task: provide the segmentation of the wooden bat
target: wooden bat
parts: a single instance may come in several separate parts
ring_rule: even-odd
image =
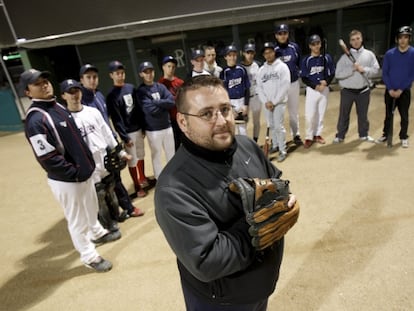
[[[352,62],[352,63],[356,63],[356,59],[354,57],[350,52],[347,46],[343,40],[341,38],[339,41],[339,44],[343,51]]]
[[[390,124],[387,135],[387,146],[388,148],[392,148],[393,140],[393,134],[394,118],[394,114],[396,106],[396,100],[397,99],[393,98],[390,119]]]
[[[269,134],[269,127],[267,127],[265,141],[263,148],[263,151],[266,157],[268,158],[269,154],[270,146],[271,146],[271,142]]]
[[[339,44],[345,54],[351,61],[354,65],[356,62],[356,60],[350,51],[345,43],[342,39],[339,39]],[[371,82],[364,74],[360,72],[361,75],[363,76],[367,83],[368,87],[370,87],[371,89],[372,84]]]

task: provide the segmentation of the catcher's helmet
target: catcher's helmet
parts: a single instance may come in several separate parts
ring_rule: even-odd
[[[412,32],[412,28],[409,26],[403,26],[399,28],[397,32],[397,37],[401,35],[409,35],[411,38]]]

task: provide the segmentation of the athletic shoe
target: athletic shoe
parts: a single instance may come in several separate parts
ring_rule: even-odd
[[[294,144],[298,146],[301,145],[303,145],[303,141],[302,141],[300,136],[298,135],[296,135],[293,140]]]
[[[151,178],[148,178],[142,181],[140,181],[140,187],[144,189],[148,190],[152,188],[156,185],[156,180],[155,178],[149,179]]]
[[[408,139],[402,139],[401,142],[402,147],[404,148],[408,148],[409,144],[408,143]]]
[[[112,264],[110,261],[103,259],[100,255],[94,262],[88,263],[89,264],[84,263],[85,266],[96,271],[97,272],[106,272],[111,270],[112,268]]]
[[[280,152],[278,157],[277,162],[283,162],[286,158],[287,157],[287,153],[285,152]]]
[[[364,141],[372,143],[376,142],[375,141],[372,137],[368,136],[363,136],[365,137],[360,137],[359,139],[360,141]]]
[[[321,144],[325,144],[326,142],[323,137],[319,136],[314,136],[314,141]]]
[[[375,141],[377,143],[383,143],[387,141],[387,137],[386,136],[382,136]]]
[[[308,139],[306,139],[304,144],[304,148],[309,148],[313,143],[313,141]]]
[[[338,144],[344,142],[344,139],[337,137],[336,136],[332,143],[334,144]]]
[[[279,147],[277,146],[278,147],[271,148],[269,151],[270,154],[275,153],[279,151]]]
[[[136,207],[134,207],[133,211],[127,214],[131,217],[139,217],[144,215],[145,214],[144,211],[143,211],[140,209]]]
[[[147,196],[147,192],[142,188],[138,190],[137,191],[136,193],[138,198],[141,198]]]
[[[93,240],[91,241],[95,244],[103,244],[115,241],[121,238],[121,233],[119,230],[114,232],[109,232],[101,237],[95,240]]]

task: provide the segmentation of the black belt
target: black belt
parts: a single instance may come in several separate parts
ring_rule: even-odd
[[[344,90],[354,93],[358,94],[370,88],[367,85],[366,87],[359,89],[344,88]]]

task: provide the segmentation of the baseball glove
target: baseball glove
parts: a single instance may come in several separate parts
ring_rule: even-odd
[[[111,173],[115,172],[120,171],[126,167],[127,163],[127,161],[121,158],[120,159],[119,153],[123,148],[121,144],[118,144],[114,149],[110,149],[108,146],[106,150],[108,152],[104,158],[104,165],[107,171]]]
[[[237,178],[229,184],[229,190],[239,194],[241,198],[244,212],[246,216],[246,220],[249,225],[249,233],[252,238],[252,245],[258,250],[262,250],[270,246],[275,242],[283,237],[297,221],[299,214],[299,204],[296,202],[292,208],[288,206],[290,192],[289,185],[289,181],[273,178],[268,179],[250,178]]]

